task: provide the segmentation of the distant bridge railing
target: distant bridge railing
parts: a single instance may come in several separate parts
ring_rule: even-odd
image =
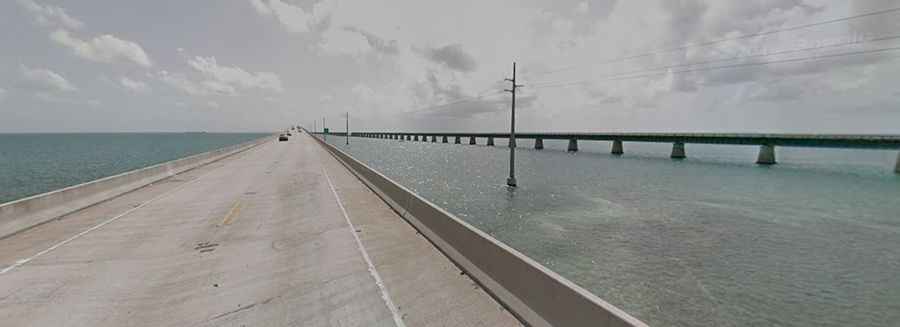
[[[568,151],[578,151],[578,141],[612,141],[611,153],[615,155],[624,155],[624,142],[673,143],[671,158],[676,159],[686,158],[685,144],[717,144],[740,145],[758,145],[760,148],[756,163],[764,165],[776,164],[775,150],[776,146],[865,149],[900,150],[900,135],[848,134],[767,134],[745,133],[516,133],[516,139],[534,139],[534,149],[544,149],[543,140],[568,140]],[[486,145],[493,146],[495,138],[509,138],[509,133],[447,133],[425,132],[353,132],[350,136],[359,137],[449,143],[449,138],[453,138],[454,144],[462,144],[461,139],[468,138],[468,144],[477,144],[477,138],[486,139]],[[900,174],[900,155],[899,153],[894,171]],[[346,136],[346,133],[329,133],[333,135]]]

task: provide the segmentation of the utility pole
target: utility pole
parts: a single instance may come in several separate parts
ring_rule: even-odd
[[[525,86],[523,85],[516,84],[516,64],[514,61],[513,64],[512,78],[510,78],[504,80],[511,82],[511,89],[505,89],[506,92],[510,92],[512,97],[511,102],[511,122],[509,142],[510,155],[509,168],[509,176],[507,180],[507,185],[511,187],[517,187],[517,182],[515,176],[515,149],[516,145],[515,130],[515,112],[516,92],[517,88]]]
[[[314,124],[313,135],[314,137],[314,134],[317,130],[317,120],[314,120]]]
[[[347,112],[346,117],[346,145],[349,145],[349,140],[350,136],[349,125],[350,116],[349,112]]]
[[[324,116],[323,119],[323,140],[326,141],[327,141],[327,134],[326,121]]]

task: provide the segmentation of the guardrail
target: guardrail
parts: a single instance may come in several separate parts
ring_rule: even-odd
[[[573,283],[512,248],[470,225],[340,150],[313,136],[318,142],[441,251],[522,321],[530,326],[562,326],[641,327],[647,325]]]
[[[258,139],[150,166],[45,193],[32,196],[0,204],[0,238],[4,238],[43,223],[99,203],[163,179],[222,159],[249,149],[271,139],[271,135]]]
[[[624,155],[624,142],[673,143],[670,158],[681,159],[687,158],[685,144],[757,145],[760,147],[756,163],[763,165],[776,164],[776,146],[863,149],[900,150],[900,135],[850,134],[765,134],[743,133],[516,133],[516,139],[534,139],[534,149],[544,149],[543,140],[568,140],[568,151],[578,151],[578,141],[612,141],[611,153],[615,155]],[[453,138],[455,144],[461,144],[461,138],[468,138],[468,144],[475,145],[478,138],[486,139],[486,145],[493,146],[495,138],[509,138],[509,133],[451,133],[417,132],[353,132],[350,136],[359,137],[406,140],[438,142],[438,136],[441,143],[449,143],[448,138]],[[893,171],[900,174],[900,152]],[[330,133],[344,137],[347,133]]]

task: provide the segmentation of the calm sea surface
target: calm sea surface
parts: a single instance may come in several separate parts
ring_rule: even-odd
[[[496,147],[353,138],[347,147],[343,138],[331,137],[329,141],[468,222],[535,259],[606,300],[654,326],[900,326],[900,177],[892,173],[896,151],[778,148],[779,164],[771,167],[755,166],[756,147],[687,145],[688,160],[674,161],[668,158],[671,145],[626,143],[624,157],[611,156],[608,142],[580,142],[581,153],[565,153],[565,143],[545,141],[546,151],[531,150],[532,140],[520,141],[517,170],[520,187],[512,191],[505,187],[509,155],[505,140],[498,140]]]
[[[38,194],[155,164],[184,157],[251,140],[266,135],[259,134],[168,133],[111,133],[107,134],[0,134],[0,203]]]

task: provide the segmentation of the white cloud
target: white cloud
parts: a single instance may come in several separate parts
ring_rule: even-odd
[[[214,101],[208,101],[207,104],[208,107],[214,109],[218,109],[220,108],[220,104]]]
[[[109,63],[122,60],[129,61],[144,67],[151,67],[152,63],[149,57],[141,46],[134,42],[120,39],[112,35],[108,34],[103,35],[94,38],[89,41],[85,41],[72,36],[67,30],[60,29],[50,34],[50,38],[57,43],[66,47],[73,51],[74,54],[82,58],[92,61],[105,63]]]
[[[19,5],[34,15],[34,18],[37,23],[43,26],[61,26],[70,29],[81,29],[85,24],[79,20],[68,15],[63,8],[49,5],[41,5],[31,0],[18,0]]]
[[[308,32],[316,26],[328,23],[328,19],[334,6],[333,1],[327,0],[316,2],[313,6],[312,10],[308,12],[302,8],[279,0],[249,0],[251,4],[258,14],[265,16],[274,16],[288,31],[296,33],[303,33]]]
[[[25,87],[40,91],[54,91],[67,92],[76,91],[78,87],[76,87],[61,75],[48,69],[38,68],[33,69],[21,64],[20,68],[24,81],[24,85]]]
[[[161,81],[189,95],[196,96],[205,95],[209,93],[203,86],[191,80],[185,75],[181,73],[172,73],[164,70],[159,72],[157,77]]]
[[[132,92],[137,93],[146,94],[151,92],[151,90],[147,83],[141,81],[133,80],[127,77],[121,77],[119,83],[126,89]]]
[[[188,60],[189,65],[198,72],[202,74],[209,79],[203,83],[209,90],[217,90],[226,91],[233,94],[236,88],[268,90],[276,93],[280,93],[284,91],[283,85],[279,76],[270,72],[249,72],[239,67],[233,66],[223,66],[218,64],[215,57],[198,57]]]

